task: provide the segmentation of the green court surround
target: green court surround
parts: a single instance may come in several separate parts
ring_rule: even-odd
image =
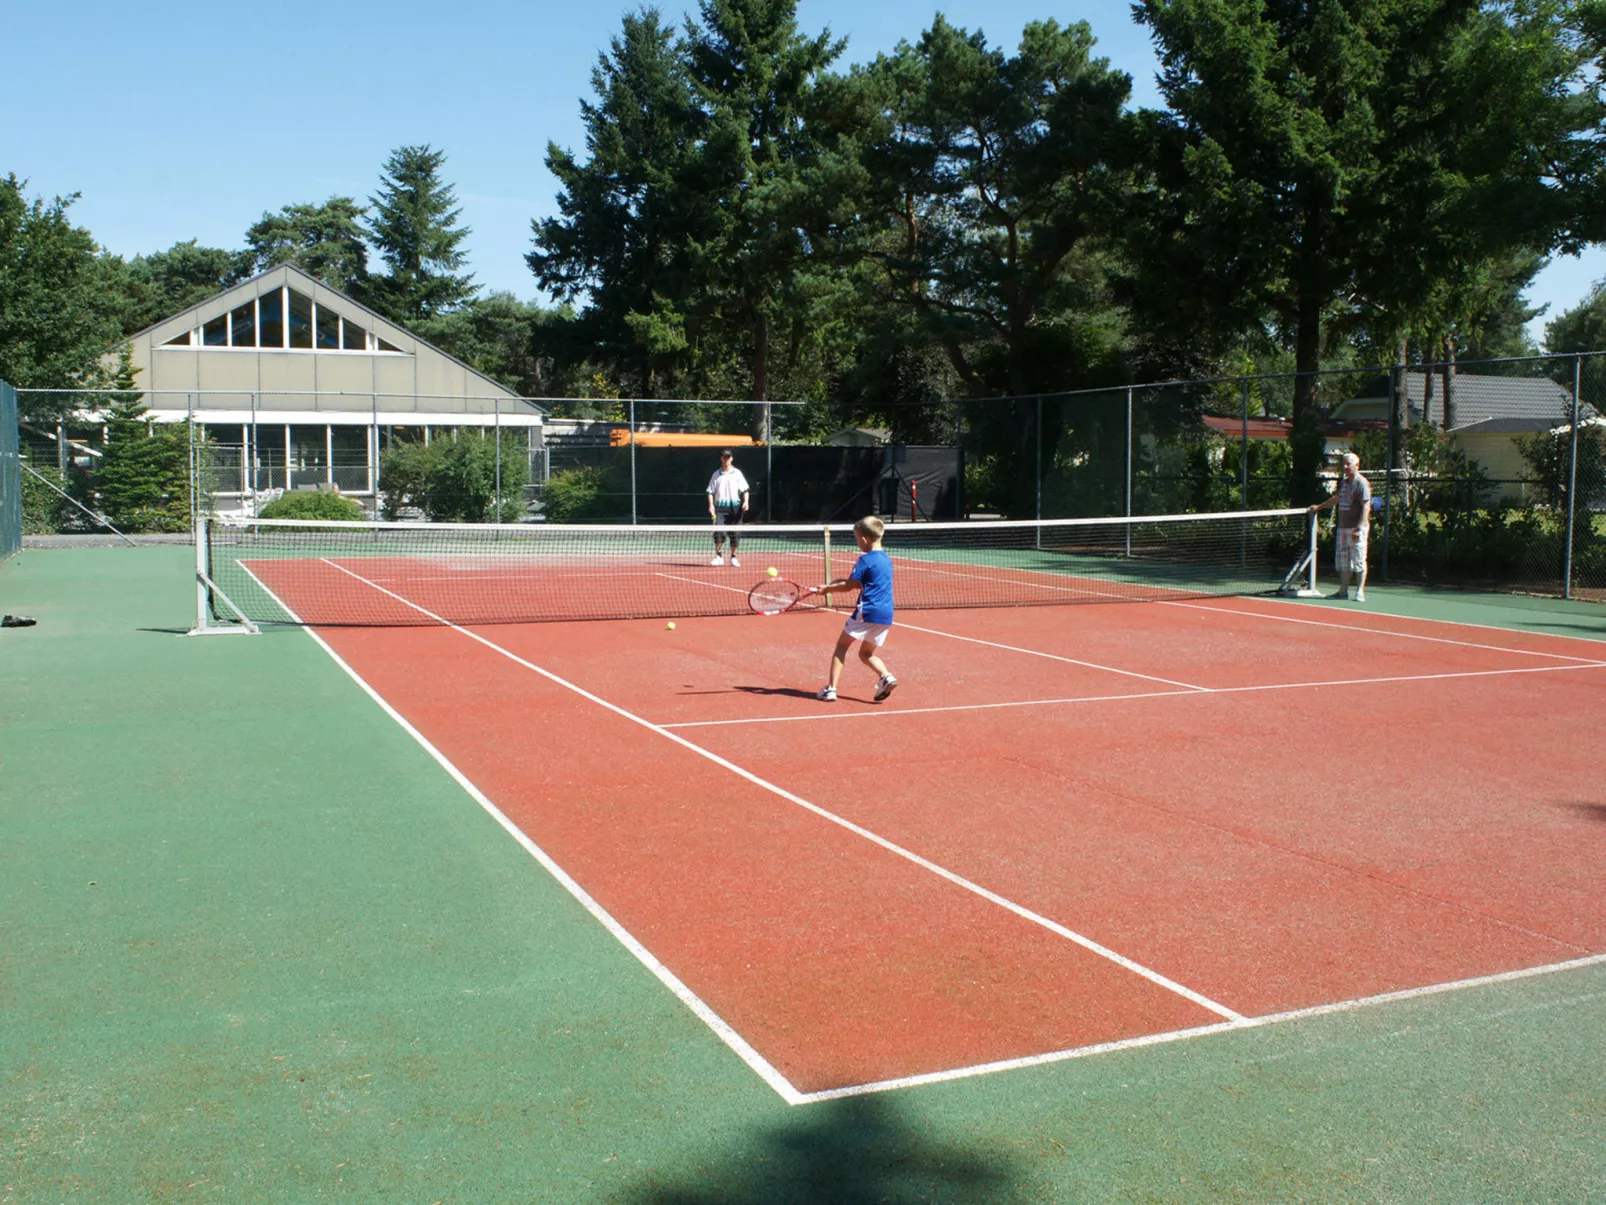
[[[0,611],[36,615],[40,626],[0,634],[0,1204],[41,1201],[1240,1201],[1436,1201],[1591,1200],[1606,1196],[1606,966],[1014,1072],[799,1108],[787,1107],[614,940],[300,630],[276,629],[259,638],[180,639],[194,609],[187,548],[26,550],[0,567]],[[1606,607],[1378,587],[1366,610],[1606,639]],[[1322,733],[1310,733],[1312,762],[1322,765]]]

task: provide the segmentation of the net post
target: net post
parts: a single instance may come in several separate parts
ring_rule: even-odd
[[[260,629],[217,586],[210,576],[211,523],[207,514],[199,514],[196,519],[194,531],[196,596],[197,608],[195,626],[185,635],[198,636],[237,634],[260,635]],[[212,622],[211,603],[214,598],[220,600],[239,620],[239,624],[220,624]]]
[[[1318,596],[1317,574],[1318,570],[1318,534],[1319,522],[1317,514],[1310,513],[1307,520],[1308,532],[1308,575],[1306,588],[1312,597]]]

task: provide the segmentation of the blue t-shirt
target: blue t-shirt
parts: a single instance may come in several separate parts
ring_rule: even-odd
[[[862,586],[853,617],[869,623],[892,624],[894,616],[892,576],[892,563],[884,550],[872,550],[859,556],[849,579],[861,582]]]

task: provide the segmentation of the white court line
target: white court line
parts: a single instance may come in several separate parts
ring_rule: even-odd
[[[1032,707],[1274,691],[1339,687],[1526,674],[1553,673],[1602,668],[1606,668],[1606,661],[1577,664],[1392,676],[1338,680],[1261,684],[1243,686],[1057,698],[915,708],[888,708],[882,707],[811,714],[668,723],[661,726],[671,729],[862,718]]]
[[[899,629],[905,629],[1047,659],[1143,680],[1157,682],[1201,693],[1209,693],[1211,688],[1126,670],[1031,649],[1018,647],[918,626],[899,621],[895,626]]]
[[[1103,1054],[1186,1040],[1222,1033],[1254,1029],[1465,990],[1479,988],[1606,964],[1606,954],[1598,954],[1568,961],[1410,989],[1295,1010],[1097,1044],[1089,1046],[803,1094],[801,1103],[807,1104],[945,1082],[1046,1065]]]
[[[242,563],[242,568],[332,659],[368,695],[502,827],[628,951],[768,1085],[792,1106],[804,1102],[804,1096],[731,1026],[660,961],[533,840],[510,819],[484,793],[364,679],[309,625]]]
[[[1589,658],[1541,651],[1506,647],[1367,626],[1301,618],[1206,604],[1157,599],[1158,605],[1186,608],[1209,612],[1237,615],[1277,622],[1332,628],[1355,632],[1452,645],[1489,651],[1594,664],[1600,663]]]
[[[468,629],[452,623],[405,598],[328,559],[320,558],[323,562],[424,615],[591,702],[674,743],[769,792],[851,832],[977,896],[1078,945],[1222,1017],[1236,1020],[1242,1015],[1101,944],[929,860],[861,826],[800,797],[725,758],[618,705],[604,699]]]

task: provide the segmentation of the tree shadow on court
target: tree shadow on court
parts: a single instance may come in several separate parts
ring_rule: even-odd
[[[985,1153],[940,1142],[905,1123],[886,1100],[864,1097],[804,1107],[796,1112],[796,1122],[765,1131],[738,1157],[678,1176],[682,1183],[660,1183],[635,1189],[626,1199],[644,1205],[754,1205],[793,1201],[860,1205],[952,1199],[1002,1201],[1025,1199],[1022,1170],[1015,1157],[992,1150]]]

